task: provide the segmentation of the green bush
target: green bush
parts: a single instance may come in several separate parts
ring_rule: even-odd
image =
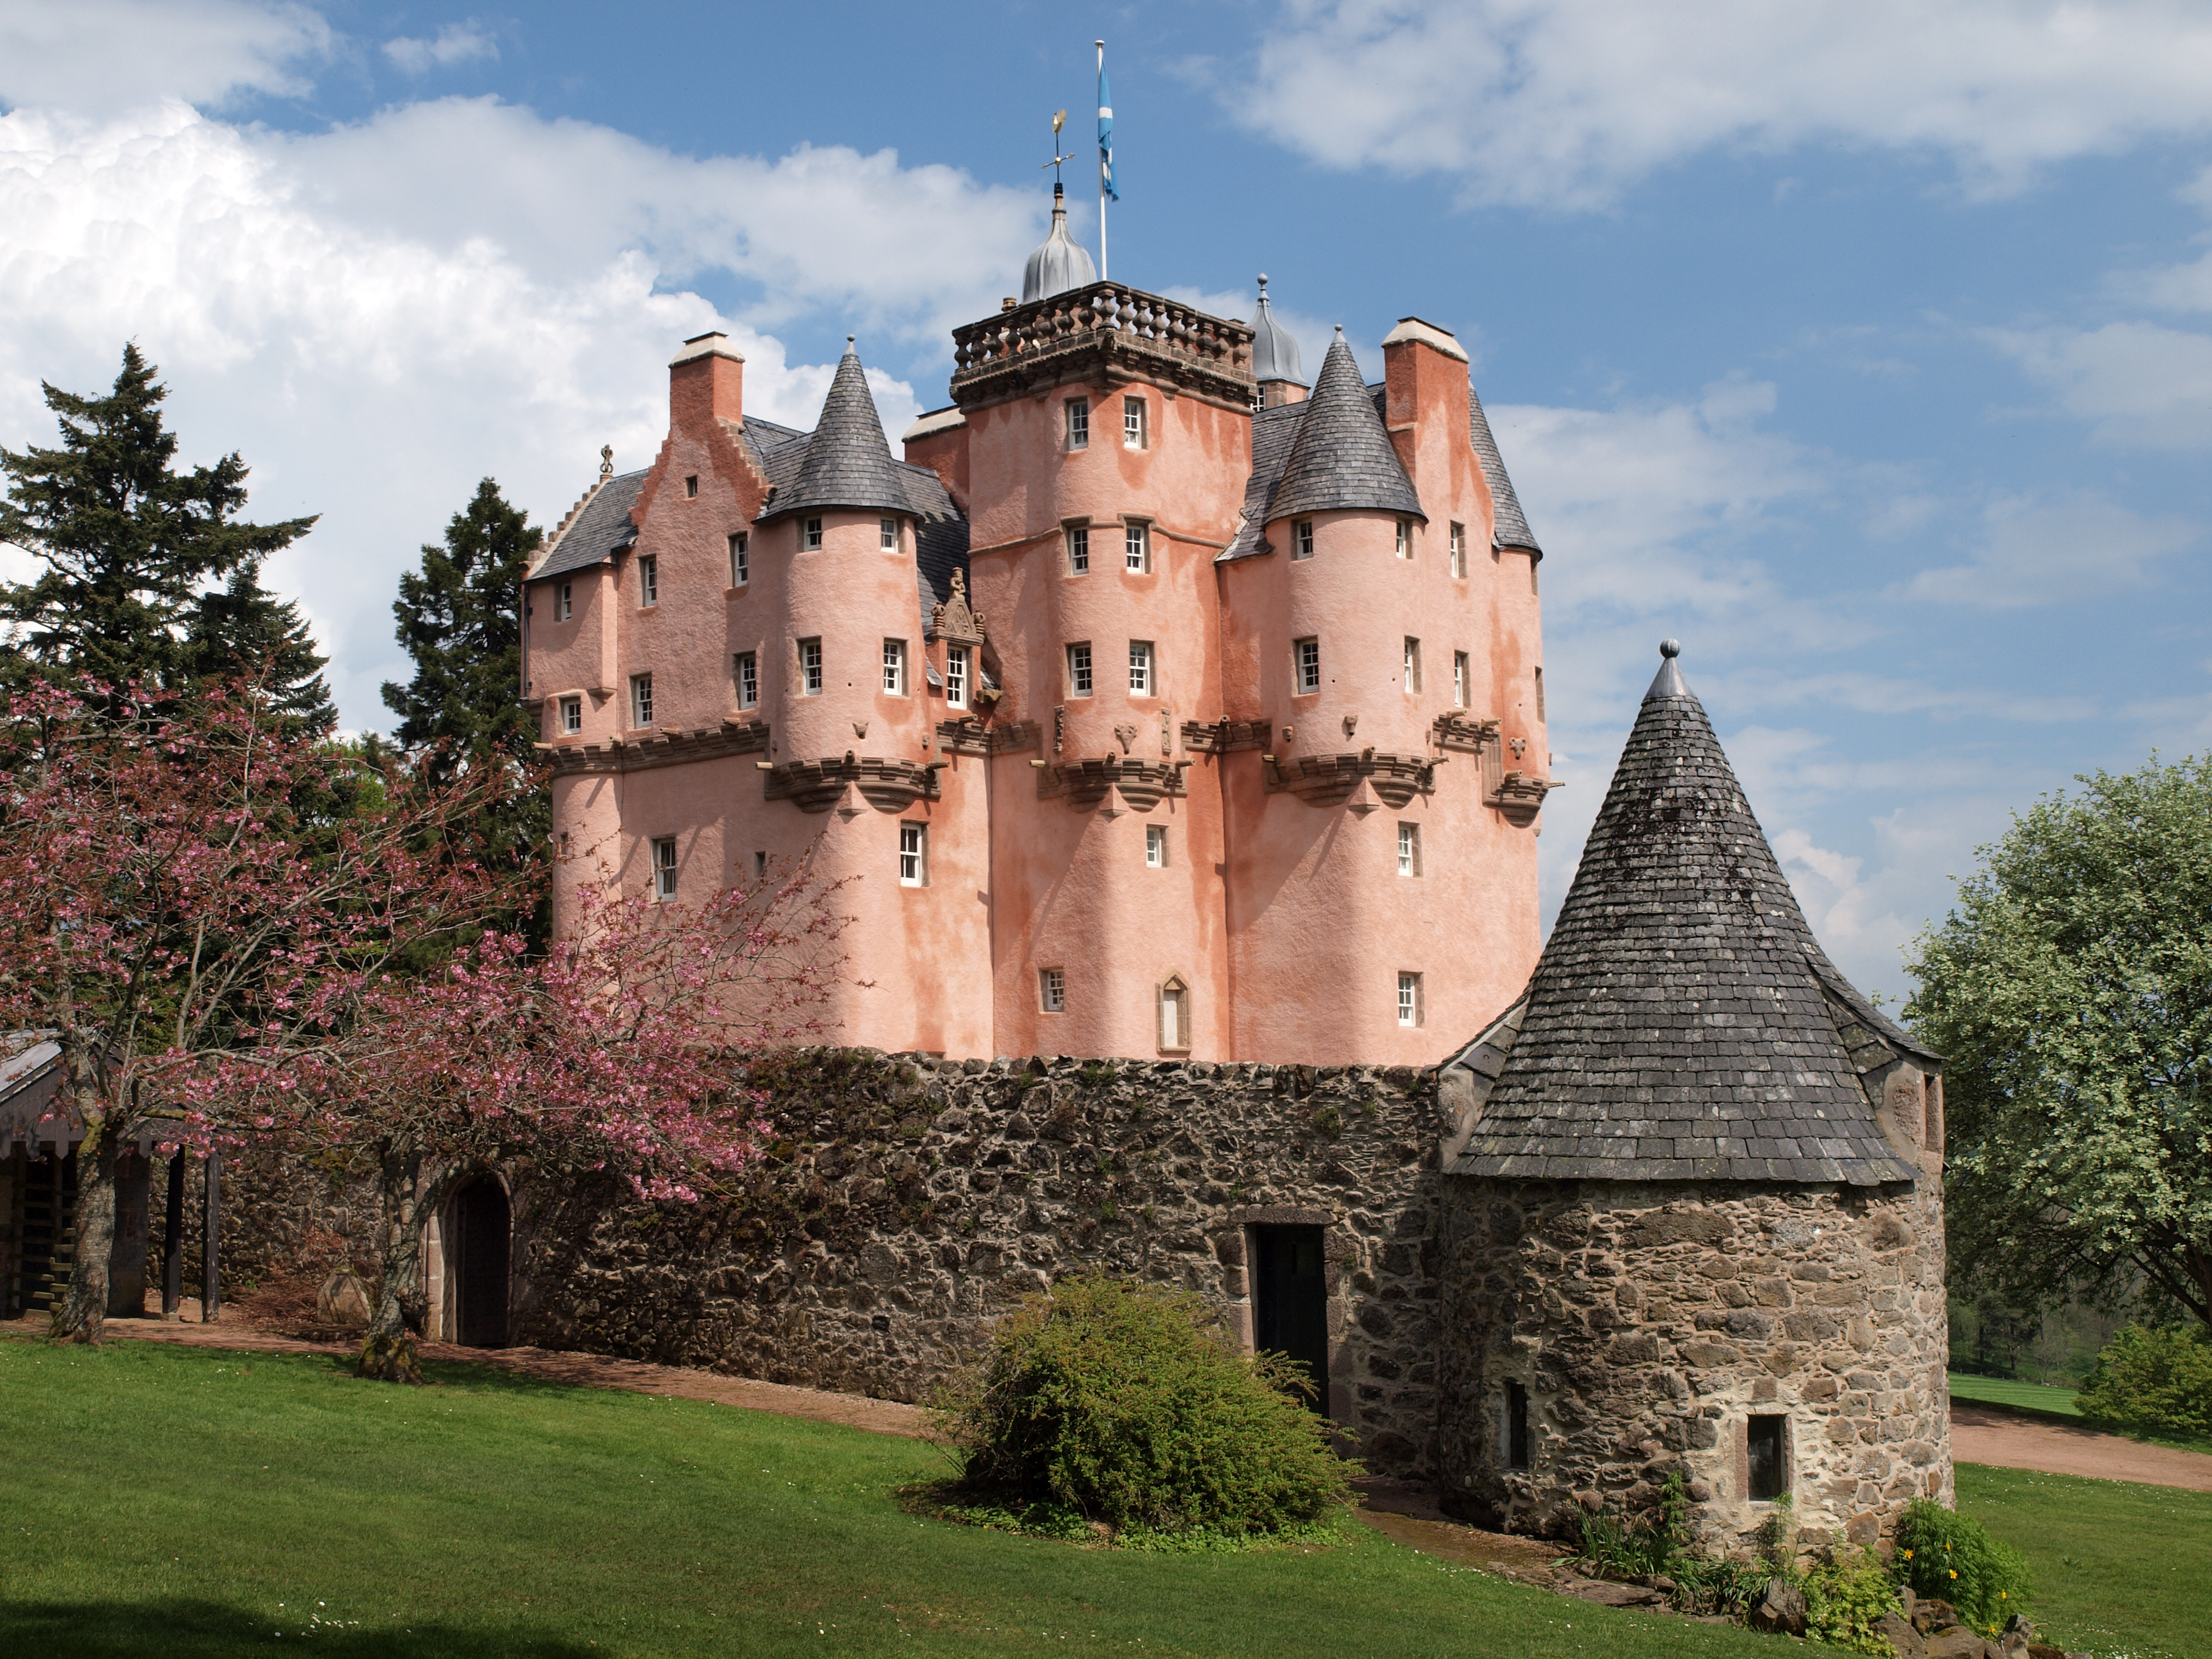
[[[1808,1635],[1831,1645],[1887,1657],[1894,1652],[1890,1642],[1874,1630],[1875,1622],[1887,1613],[1900,1612],[1898,1588],[1885,1564],[1868,1553],[1839,1549],[1829,1563],[1814,1567],[1803,1579],[1802,1588],[1808,1602]]]
[[[2002,1625],[2013,1613],[2025,1612],[2032,1587],[2027,1562],[2014,1549],[1990,1539],[1981,1523],[1923,1498],[1910,1504],[1897,1528],[1894,1570],[1899,1578],[1921,1596],[1948,1601],[1976,1628]]]
[[[2083,1415],[2143,1434],[2160,1434],[2184,1438],[2212,1437],[2212,1340],[2202,1327],[2151,1329],[2131,1324],[2117,1333],[2100,1353],[2076,1402]]]
[[[983,1363],[939,1398],[935,1421],[960,1460],[956,1490],[971,1513],[978,1503],[1018,1515],[1057,1511],[1130,1534],[1127,1542],[1181,1534],[1235,1540],[1286,1533],[1330,1518],[1346,1501],[1352,1466],[1331,1450],[1328,1426],[1305,1407],[1313,1390],[1303,1370],[1279,1355],[1245,1358],[1221,1333],[1218,1315],[1196,1296],[1170,1288],[1091,1277],[1065,1281],[1002,1321]]]
[[[1691,1545],[1686,1522],[1688,1498],[1680,1474],[1668,1474],[1656,1509],[1640,1516],[1609,1510],[1579,1515],[1579,1559],[1601,1575],[1624,1579],[1664,1576],[1674,1582],[1670,1601],[1677,1608],[1687,1613],[1740,1614],[1763,1595],[1771,1573],[1765,1564],[1741,1562],[1703,1554]]]

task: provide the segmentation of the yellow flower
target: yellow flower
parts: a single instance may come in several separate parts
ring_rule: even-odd
[[[1913,1558],[1913,1551],[1907,1549],[1901,1552],[1903,1558],[1909,1560]]]
[[[2000,1599],[2008,1599],[2008,1592],[2002,1589],[2000,1591]]]
[[[1948,1575],[1949,1578],[1954,1580],[1958,1577],[1958,1572],[1954,1570],[1950,1570]]]

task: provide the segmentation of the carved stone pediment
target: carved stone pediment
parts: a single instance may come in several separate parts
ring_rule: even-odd
[[[984,642],[983,617],[971,610],[968,600],[964,572],[956,568],[951,574],[950,595],[946,601],[932,606],[930,626],[931,637],[948,643],[979,646]]]

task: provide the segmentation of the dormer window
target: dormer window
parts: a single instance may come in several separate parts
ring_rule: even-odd
[[[892,517],[885,517],[879,520],[879,550],[896,552],[900,547],[900,532],[899,520]]]
[[[651,607],[657,605],[657,556],[653,555],[641,555],[637,565],[640,587],[640,603],[641,607]]]
[[[947,707],[964,710],[969,705],[969,647],[962,644],[947,647],[945,695]]]
[[[810,517],[802,521],[802,548],[806,550],[819,550],[823,545],[823,520],[818,517]]]
[[[1145,449],[1148,441],[1146,399],[1137,397],[1127,397],[1123,399],[1124,447],[1132,449]]]
[[[697,475],[690,475],[684,480],[686,498],[696,498],[699,493],[699,480]]]
[[[1066,401],[1066,447],[1071,451],[1087,449],[1090,430],[1090,407],[1087,398],[1074,398]]]
[[[1294,560],[1309,560],[1314,556],[1314,528],[1311,520],[1299,520],[1295,522],[1293,529],[1292,556]]]

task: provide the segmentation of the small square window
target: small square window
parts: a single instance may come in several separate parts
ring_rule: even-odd
[[[1754,1501],[1771,1501],[1780,1498],[1791,1490],[1786,1417],[1779,1414],[1751,1416],[1747,1425],[1746,1442],[1748,1497]]]
[[[1464,526],[1454,521],[1449,526],[1449,557],[1450,574],[1455,578],[1464,578],[1467,573]]]
[[[1293,560],[1306,560],[1314,557],[1314,528],[1311,520],[1297,520],[1293,524]]]
[[[1510,1469],[1525,1470],[1531,1467],[1530,1420],[1528,1392],[1525,1383],[1512,1382],[1506,1384],[1505,1443],[1504,1449],[1506,1466]]]
[[[799,640],[798,645],[802,696],[820,696],[823,688],[823,665],[822,643],[818,636]]]
[[[1151,641],[1133,641],[1129,644],[1129,691],[1131,696],[1149,697],[1157,695],[1153,645]]]
[[[1127,397],[1123,399],[1124,441],[1125,447],[1140,449],[1146,447],[1147,437],[1146,401],[1139,397]]]
[[[1401,823],[1398,827],[1397,850],[1397,872],[1402,877],[1417,877],[1421,873],[1420,854],[1420,828],[1416,823]]]
[[[883,669],[883,690],[886,695],[902,696],[906,694],[906,643],[903,640],[885,639],[883,643],[882,657]]]
[[[652,842],[652,856],[655,899],[660,901],[673,900],[677,896],[678,854],[677,842],[672,838],[660,838]]]
[[[1084,697],[1092,695],[1092,671],[1091,647],[1087,641],[1070,645],[1067,648],[1069,685],[1071,696]]]
[[[1069,570],[1072,574],[1086,574],[1090,567],[1089,534],[1087,526],[1068,526],[1066,533]]]
[[[1133,573],[1142,573],[1151,568],[1149,526],[1143,523],[1129,523],[1125,527],[1125,568]]]
[[[1321,666],[1317,638],[1309,637],[1294,641],[1294,667],[1297,695],[1306,695],[1317,692],[1321,688]]]
[[[1075,398],[1066,401],[1066,447],[1070,450],[1087,449],[1090,430],[1090,407],[1087,398]]]
[[[1419,693],[1421,690],[1420,641],[1417,638],[1407,637],[1404,641],[1403,687],[1407,693]]]
[[[735,654],[734,662],[734,680],[738,707],[741,709],[753,709],[759,706],[759,680],[757,653],[746,652]]]
[[[561,729],[564,734],[580,734],[583,729],[581,696],[563,696],[560,700],[559,706]]]
[[[1396,556],[1402,559],[1411,559],[1413,556],[1413,528],[1412,520],[1401,518],[1396,523],[1395,546]]]
[[[902,823],[899,827],[899,881],[902,885],[921,886],[927,884],[927,826],[921,823]]]
[[[657,582],[657,556],[643,555],[638,560],[641,606],[650,607],[657,605],[658,595]]]
[[[1152,868],[1165,868],[1168,863],[1168,830],[1165,825],[1147,825],[1146,830],[1146,866]]]
[[[749,537],[744,533],[733,533],[727,538],[731,586],[744,586],[749,585]]]
[[[573,595],[573,583],[564,580],[559,586],[556,604],[556,621],[566,622],[571,620],[574,615]]]
[[[1048,1013],[1060,1013],[1066,1012],[1066,988],[1064,969],[1057,968],[1046,968],[1039,970],[1040,1011]]]
[[[654,724],[654,712],[653,677],[649,672],[631,677],[632,725],[636,727],[650,726]]]
[[[823,520],[818,517],[810,517],[802,521],[802,547],[807,550],[816,550],[823,548]]]
[[[696,498],[699,493],[699,479],[696,474],[685,477],[685,494],[687,498]]]
[[[897,551],[900,547],[900,535],[899,520],[890,516],[879,519],[879,550]]]
[[[1454,708],[1464,708],[1469,706],[1469,692],[1471,672],[1470,658],[1466,652],[1455,652],[1454,656],[1452,698]]]
[[[951,645],[946,651],[945,685],[945,701],[949,708],[965,709],[969,705],[969,647]]]
[[[1422,976],[1419,973],[1401,971],[1397,975],[1396,1024],[1404,1028],[1419,1027],[1425,1021]]]

